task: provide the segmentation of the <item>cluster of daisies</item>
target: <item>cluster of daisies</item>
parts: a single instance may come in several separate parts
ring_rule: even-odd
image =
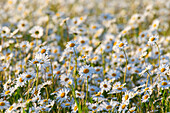
[[[1,0],[0,4],[2,7],[0,10],[1,17],[0,18],[0,76],[0,113],[54,113],[84,113],[107,113],[159,113],[170,112],[170,66],[170,37],[169,20],[170,0],[157,0],[153,1],[143,0],[136,1],[120,0],[118,1],[110,0],[32,0]]]

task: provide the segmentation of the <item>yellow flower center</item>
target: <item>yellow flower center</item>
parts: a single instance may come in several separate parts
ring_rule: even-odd
[[[57,53],[59,51],[56,49],[55,48],[54,53]]]
[[[8,3],[8,4],[12,4],[13,3],[12,0],[9,0]]]
[[[37,96],[38,90],[37,90],[33,92],[35,93],[33,94],[36,94]]]
[[[123,109],[127,106],[125,105],[126,104],[122,105],[122,109]]]
[[[35,64],[40,63],[38,61],[34,61],[33,64]]]
[[[13,108],[13,107],[12,105],[9,109],[10,112]]]
[[[81,80],[77,81],[80,83],[83,81]]]
[[[80,17],[80,20],[83,20],[83,17]]]
[[[95,91],[95,89],[93,88],[89,89],[92,91]]]
[[[63,94],[62,92],[60,96],[62,99],[65,95],[64,91]]]
[[[25,44],[21,47],[25,48],[27,46]]]
[[[96,69],[97,72],[101,70],[100,69]]]
[[[125,99],[126,101],[129,97],[129,95],[125,95]]]
[[[105,87],[103,88],[107,88],[107,84],[102,85]]]
[[[45,109],[46,108],[42,108],[40,109],[44,111]]]
[[[146,96],[144,96],[145,101],[149,96],[147,94]]]
[[[81,40],[81,43],[84,44],[86,42],[83,40]]]
[[[123,47],[124,45],[124,43],[120,43],[119,46],[119,47]]]
[[[6,95],[10,93],[9,89],[8,91],[5,92]]]
[[[81,94],[79,93],[76,94],[79,96],[81,96]]]
[[[6,68],[7,67],[3,67],[4,71]]]
[[[107,49],[111,48],[109,47],[111,46],[107,46]]]
[[[139,73],[139,71],[137,70],[134,71],[137,73]]]
[[[26,78],[31,78],[33,76],[31,75],[26,75]]]
[[[94,96],[100,96],[101,94],[101,92],[99,92]]]
[[[74,47],[75,45],[76,44],[72,43],[71,42],[70,47]]]
[[[123,58],[124,58],[124,55],[121,55],[118,57]]]
[[[111,109],[112,107],[113,106],[109,105],[105,108],[107,109]]]
[[[60,17],[60,13],[56,13],[57,18],[59,15]]]
[[[131,113],[135,111],[136,110],[129,110]]]
[[[122,90],[122,88],[120,87],[118,87],[117,90]]]
[[[89,69],[85,69],[84,68],[83,73],[87,74],[89,71]]]
[[[46,49],[42,49],[41,52],[41,53],[45,53],[46,51]]]
[[[115,77],[116,75],[116,73],[112,73],[112,76]]]
[[[46,99],[44,100],[43,101],[43,102],[47,102],[47,99]]]
[[[66,83],[69,79],[70,78],[65,78]]]
[[[142,34],[141,37],[143,38],[145,35],[146,34]]]
[[[74,108],[74,111],[76,111],[78,107],[76,105]]]
[[[164,72],[165,70],[165,68],[163,68],[162,67],[161,72]]]
[[[145,92],[146,91],[150,88],[145,88]]]
[[[117,43],[118,42],[114,42],[113,46],[114,44],[114,47]]]
[[[156,40],[155,39],[155,37],[153,37],[149,40],[152,41]]]
[[[94,106],[93,105],[92,109],[96,109],[98,107]]]
[[[66,102],[65,106],[69,106],[71,104],[67,103]]]
[[[155,24],[153,24],[154,29],[157,25]]]
[[[128,31],[125,30],[121,32],[123,33],[124,34]]]
[[[96,26],[92,26],[92,29],[96,29]]]
[[[0,102],[0,106],[5,106],[5,103],[4,102]]]
[[[30,45],[33,46],[34,44],[34,42],[31,42]]]
[[[33,101],[32,100],[32,99],[28,99],[27,102]]]
[[[56,74],[60,74],[60,71],[57,71]]]
[[[164,86],[168,84],[167,82],[162,82],[163,87]]]
[[[53,75],[52,74],[48,74],[49,77]]]
[[[23,82],[23,79],[21,78],[20,77],[19,82]]]

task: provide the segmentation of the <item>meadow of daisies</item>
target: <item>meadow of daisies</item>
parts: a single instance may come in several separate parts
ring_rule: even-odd
[[[170,112],[170,30],[170,0],[0,0],[0,53],[0,113],[166,113]]]

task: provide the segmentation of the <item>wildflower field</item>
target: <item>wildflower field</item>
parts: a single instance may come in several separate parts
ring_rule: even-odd
[[[0,113],[170,113],[170,22],[170,0],[0,0],[0,82]]]

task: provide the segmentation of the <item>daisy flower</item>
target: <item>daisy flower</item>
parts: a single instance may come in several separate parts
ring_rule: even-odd
[[[80,92],[76,90],[75,92],[76,94],[76,98],[80,98],[83,99],[85,97],[84,92]]]
[[[92,95],[92,99],[96,101],[96,102],[100,102],[106,100],[102,94],[103,93],[99,92],[96,94]]]
[[[118,41],[116,44],[116,46],[113,46],[114,51],[116,49],[117,49],[121,50],[128,46],[126,41]]]
[[[41,69],[42,67],[44,69],[50,65],[50,60],[48,56],[49,55],[38,53],[36,53],[35,58],[36,59],[38,60],[37,66]],[[33,63],[34,65],[34,62]]]
[[[78,41],[81,46],[83,46],[89,43],[89,39],[85,36],[78,36]]]
[[[68,101],[67,101],[61,104],[62,109],[63,108],[67,108],[71,107],[71,105],[72,103]]]
[[[29,47],[29,42],[27,41],[22,41],[20,44],[20,48],[25,49],[27,47]]]
[[[68,43],[67,41],[66,49],[76,50],[78,46],[79,45],[77,41],[69,41]]]
[[[88,90],[90,93],[91,94],[95,92],[98,92],[99,90],[100,89],[96,86],[90,85],[88,86]]]
[[[78,109],[78,106],[75,104],[77,103],[73,104],[72,105],[72,109],[71,113],[77,113]]]
[[[61,75],[60,79],[62,79],[60,81],[62,85],[68,87],[73,84],[73,79],[71,74],[67,75]]]
[[[120,71],[116,70],[110,70],[106,76],[107,77],[110,79],[111,79],[115,78],[116,81],[119,77],[120,79]]]
[[[157,19],[155,19],[152,24],[151,27],[152,30],[158,29],[158,28],[160,21]]]
[[[11,96],[13,92],[14,87],[12,87],[10,88],[2,91],[4,92],[0,94],[3,96],[7,96],[10,95]]]
[[[100,67],[98,66],[94,68],[95,70],[96,75],[97,74],[101,74],[103,70],[103,67]]]
[[[109,111],[113,111],[111,110],[116,107],[116,106],[119,102],[111,100],[109,104],[109,102],[102,102],[100,106],[100,107],[104,109],[103,110]]]
[[[39,26],[35,26],[28,32],[30,33],[32,37],[37,38],[41,38],[43,35],[43,28]]]
[[[154,45],[158,39],[160,37],[157,35],[153,35],[149,37],[148,45],[149,44],[150,45]]]
[[[19,88],[19,86],[22,87],[26,84],[26,76],[25,78],[24,74],[20,74],[18,78],[16,78],[17,82],[16,80],[16,84]]]
[[[128,103],[126,102],[124,102],[120,104],[118,111],[122,113],[124,113],[129,109],[127,107]]]
[[[91,102],[88,106],[88,109],[92,111],[97,111],[97,110],[99,106],[97,103],[92,104],[94,103],[91,104]]]
[[[158,82],[158,87],[164,89],[168,89],[170,86],[170,82],[166,80],[161,81],[159,84]]]
[[[103,82],[101,82],[100,86],[102,94],[104,91],[108,92],[111,88],[111,86],[109,82],[105,79]]]
[[[126,91],[122,98],[122,102],[127,102],[125,101],[129,102],[129,101],[132,97],[133,94],[129,91]]]
[[[164,75],[169,72],[169,65],[167,64],[163,64],[159,67],[158,72],[159,74]]]
[[[9,37],[10,31],[10,29],[6,26],[2,27],[0,30],[1,34],[1,38],[2,37],[4,38]]]
[[[144,96],[143,94],[141,101],[144,102],[144,103],[149,101],[150,96],[147,92]]]
[[[135,109],[136,111],[136,107],[133,107],[129,109],[127,113],[136,113]]]
[[[57,98],[56,98],[58,103],[61,103],[68,98],[67,93],[68,95],[69,90],[65,88],[63,88],[63,89],[57,92]]]
[[[13,113],[14,111],[15,109],[16,111],[17,105],[16,103],[12,104],[5,112],[6,113]]]
[[[3,110],[1,109],[5,109],[9,108],[10,104],[8,101],[0,99],[0,109]]]
[[[91,67],[87,65],[83,66],[80,68],[80,69],[79,73],[81,77],[85,77],[86,78],[88,76],[93,76],[91,75],[95,72],[94,71],[93,67]]]
[[[38,53],[45,54],[49,54],[50,50],[51,49],[47,46],[44,46],[40,48],[38,52]]]
[[[28,31],[29,25],[27,20],[26,20],[20,20],[17,26],[20,31],[25,32],[27,29]]]
[[[117,82],[113,84],[112,89],[109,94],[117,93],[124,92],[128,89],[124,88],[124,85],[126,84],[122,84],[122,86],[120,82]]]

